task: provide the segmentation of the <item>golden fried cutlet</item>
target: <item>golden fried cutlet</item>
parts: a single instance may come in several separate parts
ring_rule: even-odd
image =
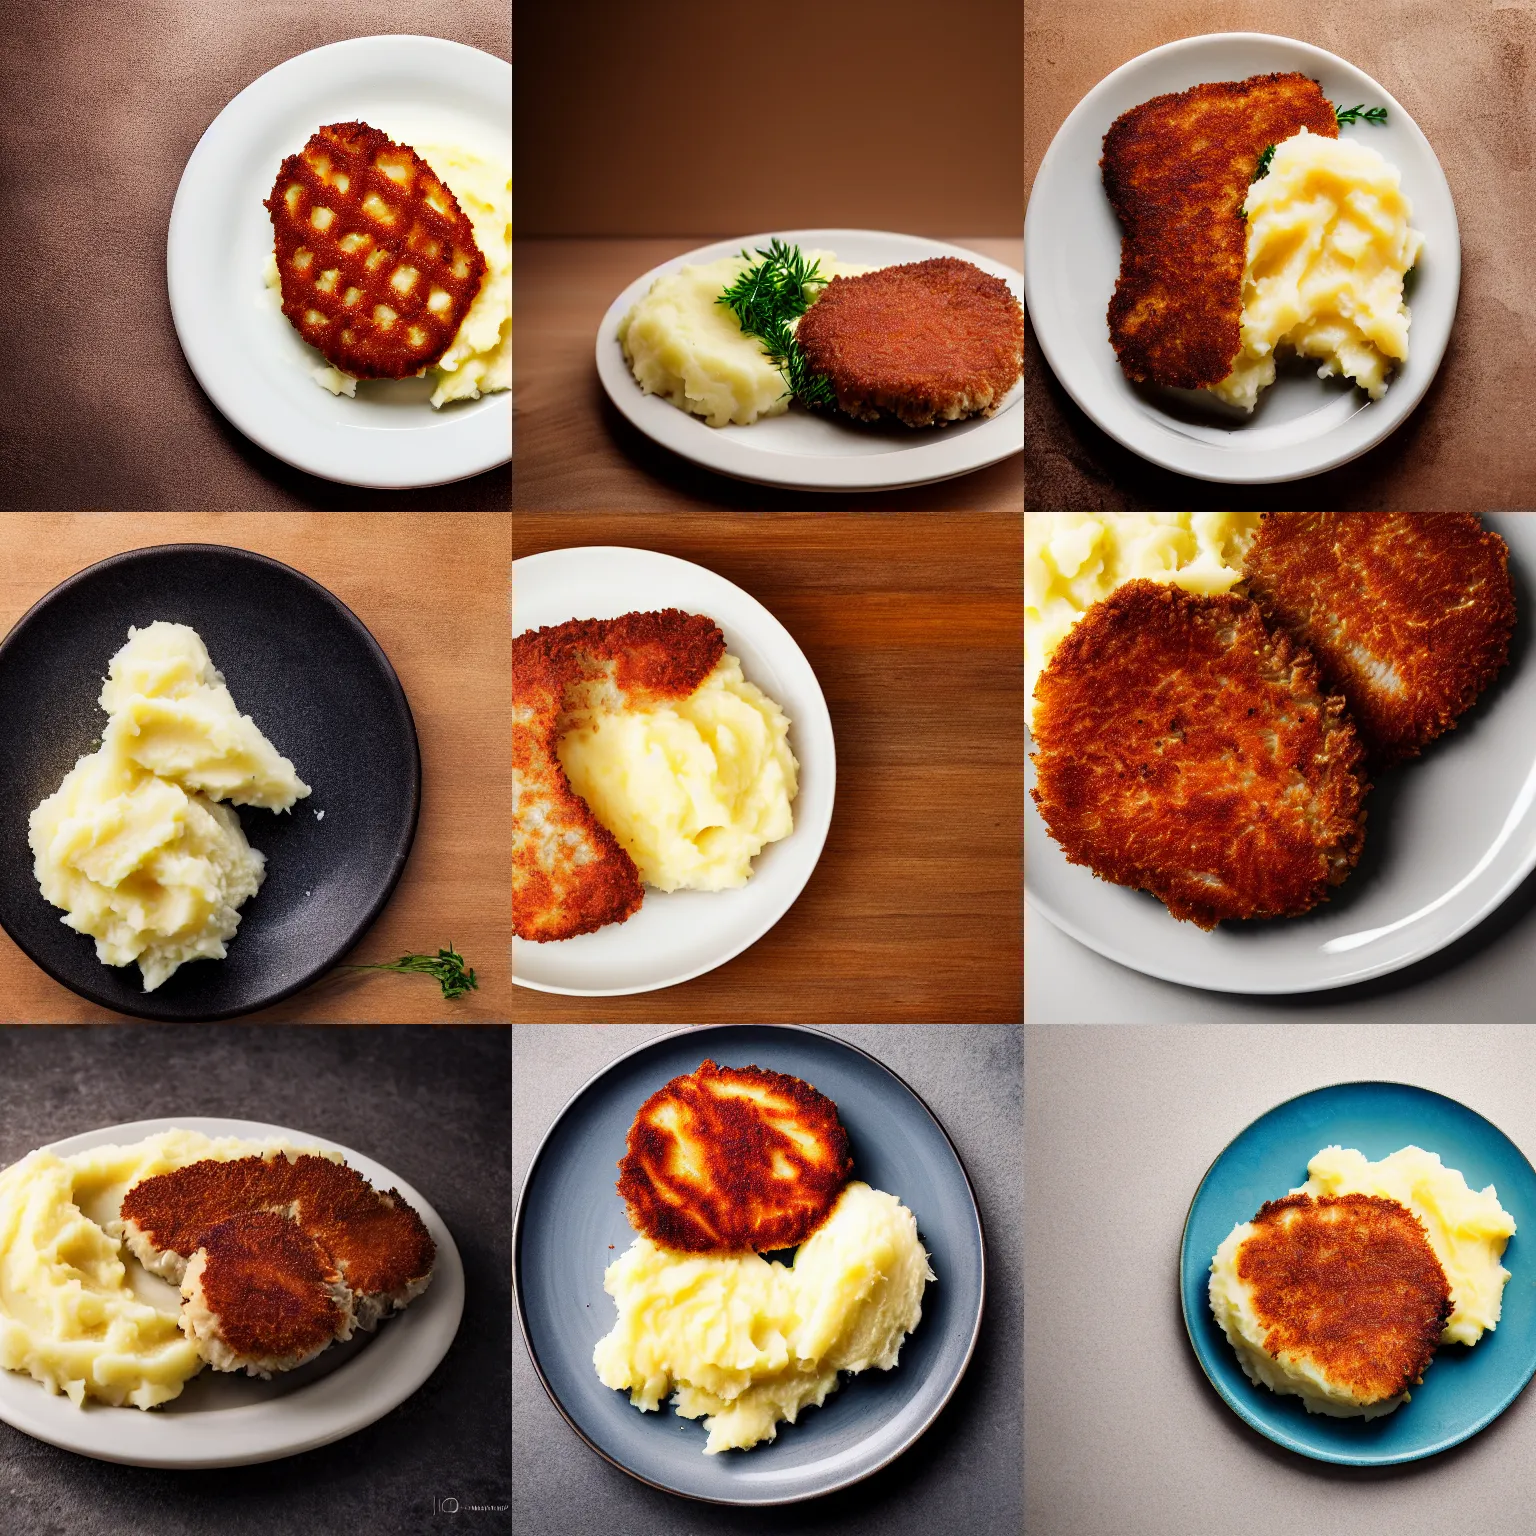
[[[1505,541],[1483,526],[1476,514],[1462,512],[1388,513],[1266,513],[1244,563],[1248,589],[1272,624],[1283,626],[1312,651],[1329,687],[1343,693],[1373,759],[1385,764],[1417,756],[1428,742],[1451,729],[1507,663],[1516,614]]]
[[[488,268],[469,221],[450,189],[414,151],[362,122],[348,122],[320,127],[300,152],[285,158],[266,204],[274,227],[283,312],[302,335],[342,372],[358,378],[403,378],[418,374],[439,359],[451,343],[481,287]]]
[[[1362,749],[1342,699],[1325,694],[1311,658],[1283,632],[1268,632],[1255,603],[1233,595],[1201,597],[1174,586],[1135,579],[1091,607],[1061,642],[1036,685],[1033,729],[1038,786],[1031,792],[1050,832],[1071,862],[1089,866],[1102,879],[1151,892],[1177,917],[1211,929],[1221,920],[1296,915],[1316,906],[1355,867],[1364,839]]]
[[[577,620],[515,636],[512,656],[513,710],[513,930],[521,938],[542,942],[567,939],[628,918],[641,908],[643,890],[635,862],[574,791],[556,753],[564,713],[579,690],[631,708],[690,696],[724,655],[725,639],[712,619],[669,609],[627,614],[611,620]]]
[[[631,1127],[617,1188],[626,1201],[631,1225],[661,1247],[682,1252],[759,1252],[796,1246],[811,1235],[830,1213],[853,1170],[848,1142],[834,1103],[799,1078],[751,1067],[725,1069],[706,1059],[694,1073],[674,1078],[644,1101]]]
[[[1422,1380],[1452,1309],[1451,1289],[1418,1218],[1393,1200],[1361,1194],[1317,1198],[1294,1194],[1265,1204],[1254,1219],[1255,1231],[1238,1250],[1237,1275],[1251,1290],[1251,1303],[1258,1321],[1268,1329],[1264,1347],[1272,1354],[1307,1360],[1363,1407],[1388,1401]]]
[[[1105,134],[1101,167],[1106,194],[1123,227],[1120,275],[1108,311],[1109,334],[1125,375],[1133,381],[1193,389],[1225,379],[1241,347],[1240,324],[1247,227],[1241,208],[1263,151],[1305,128],[1318,135],[1337,138],[1335,111],[1315,81],[1295,72],[1199,85],[1183,92],[1156,97],[1120,115]]]
[[[1022,365],[1023,319],[1021,306],[1006,283],[961,259],[946,257],[888,267],[854,277],[834,277],[799,324],[797,337],[812,369],[830,379],[842,412],[865,421],[892,415],[912,427],[941,424],[975,415],[992,416],[1019,377]]]

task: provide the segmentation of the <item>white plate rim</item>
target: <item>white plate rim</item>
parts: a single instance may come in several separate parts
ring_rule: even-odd
[[[286,423],[276,423],[254,405],[243,360],[221,345],[222,296],[201,280],[206,229],[204,206],[224,179],[221,167],[254,125],[280,109],[288,91],[343,88],[391,63],[476,72],[496,91],[505,90],[510,135],[511,65],[494,55],[448,39],[410,34],[380,34],[341,40],[294,55],[251,81],[223,107],[201,136],[183,170],[173,202],[166,237],[166,282],[173,324],[186,363],[211,403],[244,436],[290,466],[323,479],[369,489],[411,489],[457,482],[511,460],[511,391],[481,398],[426,431],[395,432],[359,421],[355,443],[338,453],[338,433],[297,409]],[[295,385],[314,391],[316,384],[296,373]]]
[[[1212,483],[1240,485],[1277,484],[1307,478],[1339,468],[1378,446],[1405,422],[1428,391],[1444,358],[1458,305],[1462,262],[1458,220],[1449,182],[1430,143],[1417,122],[1387,89],[1352,62],[1313,44],[1275,34],[1252,32],[1219,32],[1178,39],[1141,53],[1107,74],[1074,107],[1055,134],[1036,172],[1025,220],[1025,296],[1034,333],[1055,379],[1091,421],[1121,446],[1160,468]],[[1391,387],[1382,401],[1372,403],[1375,424],[1356,440],[1322,451],[1349,423],[1343,423],[1306,444],[1250,451],[1248,456],[1266,455],[1266,467],[1243,470],[1243,454],[1214,449],[1198,440],[1166,431],[1145,413],[1111,414],[1075,376],[1069,353],[1077,338],[1056,334],[1054,318],[1035,275],[1047,262],[1030,258],[1050,239],[1049,210],[1042,207],[1059,160],[1064,159],[1067,133],[1093,115],[1101,99],[1152,61],[1208,48],[1214,44],[1276,45],[1307,54],[1316,62],[1360,77],[1419,142],[1438,176],[1448,210],[1447,242],[1436,254],[1444,264],[1450,289],[1449,314],[1429,344],[1432,361],[1411,388]],[[1268,455],[1292,455],[1299,461],[1287,469],[1268,466]]]
[[[513,937],[513,984],[532,990],[568,996],[598,997],[635,995],[679,985],[718,968],[753,946],[781,920],[799,898],[819,862],[829,832],[836,801],[836,741],[821,685],[808,659],[780,620],[755,597],[709,568],[656,551],[631,546],[601,545],[568,547],[527,556],[513,562],[513,592],[520,574],[528,581],[530,571],[537,575],[536,562],[556,563],[563,557],[601,555],[641,556],[659,563],[668,563],[701,574],[720,587],[761,627],[756,636],[765,636],[810,687],[807,696],[813,708],[810,722],[802,716],[795,726],[803,748],[807,732],[812,730],[826,761],[817,763],[818,772],[827,779],[825,810],[808,826],[798,817],[790,836],[804,835],[801,876],[778,910],[773,910],[750,937],[712,959],[663,980],[642,985],[605,988],[575,988],[520,978],[516,958],[521,947],[532,943]],[[519,635],[514,596],[513,635]]]
[[[130,1142],[173,1128],[258,1140],[280,1139],[342,1153],[350,1164],[379,1187],[396,1189],[418,1211],[438,1246],[432,1284],[408,1310],[385,1321],[367,1349],[329,1375],[285,1397],[208,1414],[158,1415],[153,1411],[93,1404],[83,1411],[24,1374],[0,1371],[0,1420],[32,1438],[90,1458],[146,1468],[187,1469],[245,1466],[290,1457],[352,1435],[386,1415],[421,1387],[441,1363],[456,1337],[463,1312],[465,1285],[462,1259],[442,1218],[417,1190],[375,1160],[325,1137],[257,1121],[194,1115],[163,1117],[97,1128],[37,1148],[64,1156],[96,1146]],[[282,1420],[312,1405],[327,1383],[344,1382],[380,1351],[367,1376],[379,1376],[373,1396],[354,1395],[351,1405],[321,1403],[312,1423],[301,1432],[283,1427]],[[399,1325],[415,1317],[409,1335]],[[324,1392],[323,1398],[340,1394],[340,1387]]]
[[[636,384],[615,333],[620,320],[658,277],[680,267],[766,246],[773,237],[801,245],[834,248],[848,237],[894,241],[909,249],[898,260],[956,256],[1009,283],[1022,303],[1024,274],[979,252],[938,240],[888,231],[831,228],[772,231],[714,242],[664,261],[628,284],[607,308],[595,338],[596,369],[611,403],[638,431],[672,453],[715,472],[752,483],[792,489],[838,493],[896,490],[941,482],[983,469],[1023,451],[1022,377],[1005,407],[964,436],[947,436],[941,428],[892,453],[869,456],[815,457],[757,451],[729,429],[715,429],[658,397],[645,395]],[[651,408],[660,404],[679,419],[675,422]],[[884,473],[876,468],[891,461]]]

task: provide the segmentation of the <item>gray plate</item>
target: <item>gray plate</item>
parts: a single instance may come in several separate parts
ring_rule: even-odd
[[[514,1281],[519,1320],[532,1361],[555,1405],[593,1450],[643,1482],[696,1499],[739,1505],[784,1504],[817,1497],[866,1478],[910,1447],[936,1418],[964,1375],[980,1325],[984,1291],[984,1242],[980,1218],[965,1170],[943,1129],[913,1090],[874,1058],[834,1038],[794,1026],[723,1026],[688,1029],[650,1043],[617,1060],[579,1091],[557,1118],[533,1159],[521,1194],[513,1232]],[[899,1367],[848,1377],[828,1400],[750,1451],[705,1456],[703,1422],[680,1419],[669,1404],[645,1415],[599,1381],[591,1359],[595,1345],[614,1323],[615,1307],[603,1289],[604,1269],[635,1237],[614,1186],[629,1127],[641,1103],[673,1076],[694,1070],[707,1056],[724,1066],[754,1066],[802,1077],[835,1102],[851,1143],[856,1177],[897,1196],[914,1213],[937,1279],[925,1292],[921,1322],[903,1346]]]

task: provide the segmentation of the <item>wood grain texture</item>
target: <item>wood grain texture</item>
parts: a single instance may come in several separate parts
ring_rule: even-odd
[[[509,517],[504,513],[264,513],[136,514],[12,513],[0,518],[6,558],[0,565],[0,634],[61,580],[115,552],[169,542],[207,542],[239,546],[290,564],[334,592],[371,630],[398,673],[414,714],[422,758],[423,792],[418,830],[407,866],[390,903],[348,959],[360,962],[390,960],[408,952],[432,952],[451,940],[476,971],[480,989],[459,1002],[445,1003],[431,978],[361,973],[333,974],[252,1020],[357,1023],[506,1022],[510,1006],[510,630],[508,620]],[[0,1018],[21,1022],[101,1022],[123,1017],[83,1001],[48,977],[0,932]]]
[[[517,279],[514,380],[515,504],[518,510],[817,509],[827,504],[826,494],[778,490],[717,475],[671,453],[640,433],[608,402],[593,365],[596,332],[608,307],[630,282],[655,266],[700,245],[699,237],[659,239],[514,241]],[[1023,500],[1022,462],[1017,455],[984,470],[927,487],[838,498],[836,506],[849,509],[1022,511]],[[1021,239],[965,238],[953,242],[1022,269]]]
[[[513,515],[514,557],[582,545],[628,545],[660,551],[707,566],[759,598],[790,631],[814,668],[830,709],[838,754],[837,799],[828,840],[811,880],[793,907],[763,939],[725,966],[681,986],[632,997],[581,999],[516,989],[512,1019],[516,1022],[1016,1022],[1022,1018],[1022,522],[1016,514],[973,512],[947,515],[840,513],[774,515]]]
[[[1448,178],[1457,207],[1463,262],[1460,303],[1448,350],[1430,391],[1402,427],[1375,450],[1336,471],[1285,485],[1244,487],[1210,485],[1152,467],[1102,434],[1059,387],[1032,338],[1027,345],[1025,482],[1029,506],[1042,509],[1232,508],[1410,509],[1527,507],[1536,501],[1536,439],[1526,425],[1536,411],[1536,379],[1527,363],[1536,324],[1536,293],[1529,283],[1529,254],[1536,241],[1536,119],[1529,110],[1536,59],[1536,13],[1528,3],[1464,0],[1452,7],[1413,3],[1348,6],[1325,0],[1298,0],[1282,12],[1258,0],[1091,0],[1065,7],[1050,0],[1026,0],[1025,171],[1031,185],[1052,137],[1073,107],[1107,73],[1147,50],[1179,38],[1220,31],[1280,32],[1337,53],[1375,77],[1400,100],[1426,134]]]

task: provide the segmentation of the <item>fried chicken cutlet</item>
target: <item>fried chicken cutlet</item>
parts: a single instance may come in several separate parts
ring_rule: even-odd
[[[1419,755],[1425,745],[1453,727],[1507,663],[1516,614],[1506,543],[1471,513],[1266,513],[1244,563],[1248,590],[1272,625],[1282,626],[1312,651],[1329,687],[1344,694],[1362,737],[1375,760],[1385,765]]]
[[[1123,228],[1120,274],[1108,310],[1109,335],[1126,376],[1133,381],[1194,390],[1226,378],[1241,348],[1242,285],[1248,229],[1241,208],[1263,151],[1303,129],[1331,138],[1339,136],[1334,110],[1316,82],[1298,73],[1276,73],[1233,82],[1208,83],[1146,101],[1118,117],[1105,135],[1101,168],[1106,193]]]
[[[1257,604],[1235,595],[1201,597],[1180,588],[1140,579],[1126,583],[1088,610],[1064,638],[1036,683],[1034,729],[1037,786],[1032,792],[1045,824],[1068,858],[1110,882],[1149,891],[1176,917],[1210,930],[1221,920],[1296,915],[1315,907],[1352,871],[1364,843],[1364,753],[1342,699],[1324,692],[1311,657],[1284,633],[1266,630]]]
[[[854,277],[835,276],[800,322],[796,335],[813,371],[829,378],[843,413],[870,422],[889,415],[913,427],[940,425],[975,415],[992,416],[1021,374],[1024,321],[1021,306],[1005,282],[958,258],[943,257],[877,269]]]
[[[1418,1218],[1394,1200],[1363,1194],[1319,1197],[1296,1193],[1262,1206],[1237,1254],[1237,1275],[1248,1291],[1247,1304],[1264,1334],[1264,1349],[1287,1367],[1311,1367],[1344,1413],[1388,1405],[1423,1378],[1453,1307],[1450,1285]]]
[[[303,337],[337,369],[353,377],[398,379],[417,375],[440,359],[452,343],[489,270],[469,220],[449,188],[416,152],[361,121],[321,126],[298,153],[284,159],[266,205],[273,224],[283,312]]]
[[[852,1172],[852,1159],[835,1104],[799,1078],[754,1067],[724,1068],[707,1059],[692,1073],[674,1078],[644,1101],[631,1127],[617,1188],[625,1200],[631,1225],[662,1248],[691,1253],[737,1253],[795,1247],[814,1233],[831,1212]]]
[[[512,655],[513,707],[513,930],[521,938],[541,942],[567,939],[628,919],[641,907],[643,889],[634,860],[573,789],[556,752],[564,714],[581,690],[635,707],[690,696],[713,670],[726,650],[723,634],[710,618],[671,609],[627,614],[611,620],[577,620],[515,636]]]

